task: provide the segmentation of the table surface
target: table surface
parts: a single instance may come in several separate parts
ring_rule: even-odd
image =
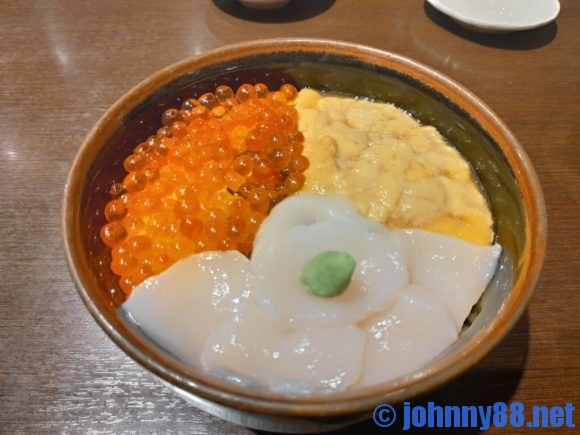
[[[286,36],[319,37],[352,41],[403,54],[443,72],[476,93],[506,122],[526,149],[543,185],[549,217],[549,244],[542,279],[527,312],[506,339],[474,369],[427,399],[457,405],[492,404],[497,401],[553,406],[572,402],[580,406],[580,262],[579,258],[580,119],[580,1],[561,0],[562,10],[557,22],[537,30],[508,35],[479,35],[463,29],[419,0],[338,0],[296,1],[283,13],[253,14],[227,0],[41,1],[0,1],[0,199],[0,274],[0,432],[135,432],[252,433],[247,429],[229,424],[193,408],[156,382],[115,346],[91,318],[74,289],[62,255],[60,228],[60,206],[67,172],[83,138],[109,106],[131,87],[162,67],[212,48],[245,40]],[[373,432],[376,428],[371,421],[349,430]],[[580,425],[579,409],[573,421]]]

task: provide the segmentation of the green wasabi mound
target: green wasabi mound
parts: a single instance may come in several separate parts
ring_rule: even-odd
[[[347,288],[351,280],[356,264],[355,260],[348,253],[336,251],[326,251],[309,260],[305,265],[300,275],[300,279],[303,285],[308,292],[314,295],[327,298],[337,296],[343,293]]]

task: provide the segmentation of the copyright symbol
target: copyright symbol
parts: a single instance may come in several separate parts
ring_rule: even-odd
[[[374,409],[373,414],[373,419],[375,423],[379,426],[384,428],[389,427],[395,422],[396,418],[396,411],[391,405],[387,404],[380,404]]]

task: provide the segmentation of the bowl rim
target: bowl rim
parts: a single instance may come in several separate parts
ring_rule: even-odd
[[[347,414],[368,413],[379,403],[395,403],[430,392],[462,374],[481,360],[513,327],[526,309],[538,282],[545,256],[547,239],[547,215],[542,190],[537,175],[524,149],[500,118],[473,93],[438,71],[402,55],[356,43],[319,38],[276,38],[242,42],[214,49],[182,60],[162,69],[146,78],[119,98],[102,116],[88,134],[79,149],[69,172],[64,191],[61,226],[67,265],[80,297],[90,313],[107,335],[128,355],[139,364],[175,387],[221,405],[248,410],[258,413],[305,417],[335,417]],[[111,126],[119,121],[136,106],[133,100],[141,101],[155,90],[198,68],[211,65],[220,60],[240,59],[259,54],[281,52],[315,52],[351,56],[366,63],[377,64],[408,76],[428,86],[470,114],[475,111],[480,115],[476,121],[495,138],[502,137],[501,150],[507,160],[522,193],[522,200],[525,213],[526,240],[521,267],[526,269],[513,284],[511,292],[517,290],[515,299],[506,304],[484,332],[470,339],[461,350],[436,361],[418,376],[349,392],[317,397],[283,397],[245,391],[222,382],[194,380],[163,365],[128,341],[99,310],[96,301],[92,299],[87,289],[91,281],[83,271],[82,260],[78,254],[81,244],[76,217],[85,183],[74,183],[80,173],[85,175],[90,167],[91,147],[104,133],[116,131]],[[99,148],[106,144],[109,134]]]

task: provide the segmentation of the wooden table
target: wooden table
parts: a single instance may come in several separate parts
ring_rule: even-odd
[[[193,408],[156,382],[122,352],[102,332],[82,304],[69,277],[62,254],[60,230],[61,198],[67,172],[78,148],[89,129],[118,97],[150,74],[167,65],[210,48],[245,40],[285,36],[319,37],[348,40],[400,53],[434,67],[471,89],[499,114],[526,148],[543,184],[549,215],[549,247],[542,280],[531,305],[511,334],[478,367],[428,398],[442,404],[469,405],[519,401],[526,405],[580,405],[580,251],[578,219],[580,204],[580,1],[564,0],[558,22],[538,30],[503,36],[478,35],[462,29],[418,0],[337,0],[298,1],[283,14],[254,14],[235,7],[229,1],[189,0],[162,2],[151,0],[109,1],[0,1],[0,314],[0,432],[132,432],[248,433],[252,432],[221,421]],[[354,429],[380,432],[371,422]],[[580,426],[580,410],[576,409],[574,421]],[[548,430],[544,433],[565,433],[566,429]]]

